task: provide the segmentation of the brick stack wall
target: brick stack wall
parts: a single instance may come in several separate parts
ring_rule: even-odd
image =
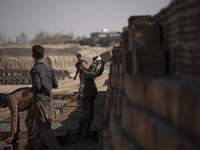
[[[154,17],[148,16],[131,16],[128,21],[128,27],[124,28],[121,37],[120,47],[113,47],[112,53],[114,58],[110,65],[109,82],[107,92],[104,116],[105,125],[104,140],[104,149],[107,150],[187,150],[195,150],[200,149],[200,104],[199,83],[196,77],[195,82],[189,78],[186,78],[189,80],[183,80],[187,75],[182,72],[181,78],[178,78],[177,74],[171,70],[169,71],[173,66],[172,59],[178,59],[173,55],[169,55],[166,51],[166,47],[163,30]],[[175,2],[174,1],[168,6],[171,7]],[[182,2],[184,1],[178,1],[176,3]],[[186,68],[183,64],[182,68]]]
[[[10,69],[6,69],[4,70],[0,70],[0,85],[19,85],[23,84],[27,85],[28,84],[32,84],[32,78],[31,80],[30,70],[24,70]],[[57,79],[60,80],[64,80],[66,78],[71,78],[70,74],[71,73],[66,70],[55,70],[54,72]]]
[[[200,50],[199,46],[200,32],[199,33],[200,27],[200,20],[199,16],[200,12],[200,2],[197,0],[173,0],[169,6],[163,9],[157,14],[154,16],[154,20],[160,25],[162,34],[162,38],[161,36],[163,46],[169,58],[168,65],[168,70],[171,75],[188,80],[199,81],[200,79]]]

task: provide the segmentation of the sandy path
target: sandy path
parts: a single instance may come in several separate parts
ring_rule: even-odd
[[[71,93],[77,91],[79,87],[79,78],[75,79],[77,80],[70,79],[60,80],[59,83],[59,88],[57,89],[53,89],[53,93],[62,93],[69,92]],[[101,76],[95,79],[95,81],[97,85],[99,91],[105,91],[107,88],[108,87],[104,85],[105,81],[108,79],[108,75],[109,71],[106,69]],[[31,85],[0,85],[0,93],[8,93],[6,94],[10,93],[15,90],[22,87],[31,87]]]

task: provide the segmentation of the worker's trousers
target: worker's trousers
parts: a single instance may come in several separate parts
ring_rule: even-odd
[[[35,150],[39,150],[42,149],[43,142],[50,150],[60,150],[61,148],[61,147],[56,138],[51,128],[50,111],[50,101],[46,100],[39,100],[41,101],[34,100],[34,113],[36,120],[36,127],[34,141],[34,148]]]
[[[82,132],[82,136],[85,138],[88,137],[90,127],[93,120],[94,114],[94,101],[96,97],[97,96],[89,96],[87,97],[82,99],[82,115],[81,119],[79,123],[79,131]]]

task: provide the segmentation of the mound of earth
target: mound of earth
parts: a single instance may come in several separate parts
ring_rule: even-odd
[[[92,58],[94,55],[98,55],[106,51],[111,50],[112,50],[112,47],[97,47],[81,46],[77,44],[71,44],[66,45],[44,45],[45,51],[45,56],[44,61],[51,66],[56,70],[67,70],[73,74],[75,71],[75,63],[77,62],[76,55],[77,53],[81,53],[83,57],[89,64],[92,62]],[[32,67],[34,63],[31,50],[32,46],[11,46],[9,47],[0,47],[0,70],[4,70],[4,69],[8,70],[11,69],[26,70],[30,70]]]

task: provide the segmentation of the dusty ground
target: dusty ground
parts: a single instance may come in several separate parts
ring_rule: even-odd
[[[71,93],[76,92],[79,86],[79,79],[77,78],[76,80],[70,79],[61,80],[59,81],[59,85],[58,89],[53,89],[53,93],[66,93],[64,92]],[[107,88],[108,87],[104,84],[107,79],[108,79],[108,75],[109,71],[108,68],[106,68],[101,76],[95,79],[95,81],[97,85],[99,91],[105,91]],[[0,85],[0,93],[10,93],[18,88],[25,87],[31,87],[31,85]]]

